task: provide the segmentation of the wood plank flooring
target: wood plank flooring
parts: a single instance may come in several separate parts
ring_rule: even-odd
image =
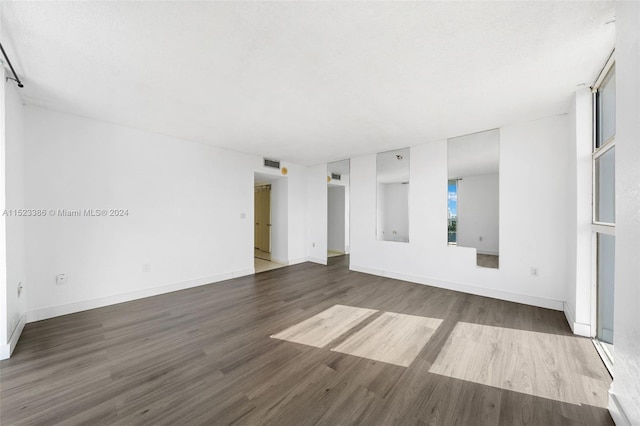
[[[312,317],[281,332],[270,337],[312,346],[322,348],[353,328],[377,311],[372,309],[367,309],[338,305],[334,305],[328,309],[317,314]]]
[[[395,425],[613,425],[606,408],[610,379],[589,340],[571,335],[563,313],[348,271],[346,256],[329,259],[329,267],[306,263],[223,282],[28,324],[11,359],[0,362],[0,425],[101,424],[134,425],[260,424],[285,425]],[[410,365],[405,367],[333,351],[332,346],[319,348],[269,337],[338,304],[378,311],[334,341],[337,347],[388,312],[442,320]]]
[[[400,314],[392,312],[384,312],[365,327],[332,350],[343,353],[406,367],[410,366],[440,325],[443,320],[412,315]]]

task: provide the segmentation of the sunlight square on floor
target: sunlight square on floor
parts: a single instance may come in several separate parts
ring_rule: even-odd
[[[333,351],[379,361],[400,366],[407,367],[412,363],[441,324],[442,320],[433,318],[389,312],[384,312],[372,322],[332,350]]]
[[[429,371],[436,374],[562,402],[577,404],[586,404],[599,407],[606,407],[608,385],[604,369],[597,370],[590,367],[587,361],[594,351],[590,339],[577,339],[573,336],[569,336],[470,323],[460,322],[455,327]]]
[[[271,336],[271,338],[279,339],[321,348],[328,344],[353,328],[370,316],[379,311],[376,310],[340,305],[335,305],[312,317],[281,332]]]

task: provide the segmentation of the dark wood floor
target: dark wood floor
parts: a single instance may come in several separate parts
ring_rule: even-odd
[[[0,362],[0,424],[82,424],[244,424],[305,425],[309,424],[418,425],[576,425],[613,425],[605,406],[610,379],[589,340],[572,336],[562,313],[348,271],[345,257],[331,258],[328,267],[308,263],[196,288],[28,324],[11,359]],[[408,368],[330,351],[332,345],[320,349],[268,337],[337,304],[442,319],[442,323]],[[352,334],[376,318],[374,314],[347,334]],[[543,359],[526,359],[537,350]],[[495,369],[497,359],[504,368]],[[488,346],[489,354],[479,349]]]

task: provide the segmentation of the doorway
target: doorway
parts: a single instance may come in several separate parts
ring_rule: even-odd
[[[262,173],[254,173],[254,271],[258,273],[282,267],[288,265],[288,181],[286,177]]]
[[[271,260],[271,184],[259,185],[254,186],[254,217],[255,221],[254,236],[254,257],[269,261]]]
[[[329,258],[347,255],[349,252],[349,198],[350,192],[349,169],[350,165],[348,159],[340,161],[328,163],[327,168],[327,233],[327,257]]]

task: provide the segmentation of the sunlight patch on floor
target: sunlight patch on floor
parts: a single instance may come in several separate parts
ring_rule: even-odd
[[[377,312],[377,310],[340,305],[335,305],[330,308],[317,314],[312,317],[270,337],[321,348],[327,345],[331,342],[356,326],[370,316]]]
[[[599,407],[607,407],[608,386],[601,376],[602,372],[592,370],[584,360],[593,357],[591,343],[588,339],[576,339],[575,337],[469,323],[459,322],[455,327],[429,371],[436,374],[531,395],[574,404],[587,404]]]
[[[425,317],[388,312],[384,312],[369,324],[332,350],[338,352],[401,366],[408,367],[414,360],[440,325],[443,320]]]

